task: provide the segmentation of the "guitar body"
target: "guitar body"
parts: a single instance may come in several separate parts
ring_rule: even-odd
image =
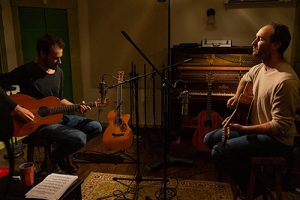
[[[202,111],[198,114],[197,119],[198,128],[195,131],[193,135],[193,139],[192,139],[194,147],[198,150],[205,152],[210,152],[210,150],[204,142],[204,137],[207,133],[216,129],[220,127],[222,122],[219,113],[218,113],[214,111]],[[209,119],[208,117],[209,115]]]
[[[232,116],[231,123],[236,122],[237,122],[242,125],[247,125],[249,118],[250,113],[249,112],[252,104],[252,98],[248,98],[247,96],[242,95],[240,98],[239,103],[237,105],[235,112],[233,112]]]
[[[102,139],[103,139],[103,143],[105,147],[111,150],[115,150],[117,151],[124,150],[128,148],[132,145],[133,141],[133,136],[132,131],[129,126],[128,123],[130,116],[129,114],[122,114],[122,84],[120,84],[117,88],[117,106],[115,110],[109,112],[108,115],[108,119],[109,123],[107,128],[105,130]],[[118,83],[122,83],[124,75],[124,71],[119,71],[118,74]]]
[[[122,114],[120,118],[121,119],[120,123],[116,122],[116,117],[117,115],[115,111],[110,111],[108,114],[108,118],[109,122],[108,126],[105,130],[103,134],[103,142],[106,148],[110,149],[111,150],[117,150],[115,151],[123,150],[128,148],[132,145],[133,141],[133,136],[132,131],[128,124],[129,118],[130,120],[130,115],[128,114]]]
[[[62,120],[63,114],[60,113],[56,114],[43,116],[43,112],[41,112],[41,109],[53,106],[53,107],[62,105],[59,99],[55,97],[51,96],[38,100],[31,97],[27,95],[21,94],[16,94],[10,96],[17,104],[31,111],[35,116],[35,117],[34,121],[26,123],[19,119],[14,111],[12,112],[14,133],[13,134],[14,136],[19,137],[25,136],[33,132],[37,129],[42,125],[46,125],[53,124],[60,122]]]

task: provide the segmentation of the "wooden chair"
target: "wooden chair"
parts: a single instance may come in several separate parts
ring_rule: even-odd
[[[51,174],[49,173],[53,172],[53,164],[51,155],[51,151],[52,143],[46,140],[42,139],[38,139],[30,137],[27,137],[23,139],[22,142],[27,145],[27,161],[34,162],[35,147],[41,147],[43,148],[45,163],[45,169],[48,174]]]
[[[283,156],[260,157],[253,157],[251,160],[251,171],[248,186],[248,191],[247,198],[248,200],[252,200],[254,198],[255,186],[255,180],[257,176],[258,172],[262,172],[263,178],[263,182],[265,183],[266,189],[268,188],[267,173],[271,174],[275,179],[275,188],[276,198],[277,200],[281,200],[282,198],[282,188],[284,180],[283,179],[282,173],[285,173],[287,177],[287,182],[291,182],[289,180],[291,177],[291,172],[294,162],[294,149],[300,147],[300,135],[296,135],[294,139],[294,144],[292,148],[287,155]],[[265,194],[265,198],[267,198],[266,195],[270,195],[274,200],[274,198],[270,192],[267,194]]]
[[[282,156],[279,156],[275,157],[253,157],[251,160],[251,169],[248,187],[248,190],[247,199],[250,200],[254,199],[255,188],[255,184],[258,173],[261,172],[263,177],[263,180],[266,191],[267,191],[268,185],[268,173],[273,175],[275,179],[275,190],[277,199],[280,200],[282,199],[282,185],[283,181],[281,175],[282,177],[282,173],[287,167],[287,161],[286,157]]]

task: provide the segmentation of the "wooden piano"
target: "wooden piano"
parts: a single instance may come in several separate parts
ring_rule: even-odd
[[[192,60],[179,66],[171,72],[171,80],[173,83],[177,82],[176,87],[171,96],[171,128],[187,127],[196,127],[192,120],[202,111],[207,109],[210,105],[211,110],[218,112],[222,118],[224,118],[230,115],[232,111],[226,107],[226,103],[229,98],[235,94],[236,88],[241,77],[253,66],[261,61],[252,56],[252,47],[199,47],[195,46],[191,47],[178,45],[171,48],[171,62],[174,64],[190,58],[192,58]],[[188,91],[189,97],[188,112],[183,114],[188,116],[182,117],[182,103],[179,99],[183,91]],[[208,99],[210,104],[208,105]]]

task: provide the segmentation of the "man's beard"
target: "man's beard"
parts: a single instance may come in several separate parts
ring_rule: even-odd
[[[54,70],[56,70],[58,66],[59,65],[51,66],[47,65],[47,68]]]
[[[252,55],[255,57],[259,57],[258,49],[257,48],[253,48],[252,51]]]
[[[252,55],[257,58],[259,59],[263,59],[265,57],[265,53],[259,52],[258,48],[257,50],[256,48],[254,51],[253,49]]]

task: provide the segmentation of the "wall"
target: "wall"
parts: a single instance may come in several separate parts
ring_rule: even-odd
[[[8,69],[12,69],[17,66],[17,59],[14,34],[14,29],[12,21],[12,14],[9,0],[0,0],[0,4],[2,5],[3,23],[4,33],[7,57],[7,61]]]
[[[300,1],[298,1],[297,4],[296,10],[296,14],[294,24],[295,29],[294,32],[294,45],[292,49],[293,49],[292,54],[292,59],[294,62],[294,67],[299,78],[300,76],[300,44],[299,46],[300,40]]]

